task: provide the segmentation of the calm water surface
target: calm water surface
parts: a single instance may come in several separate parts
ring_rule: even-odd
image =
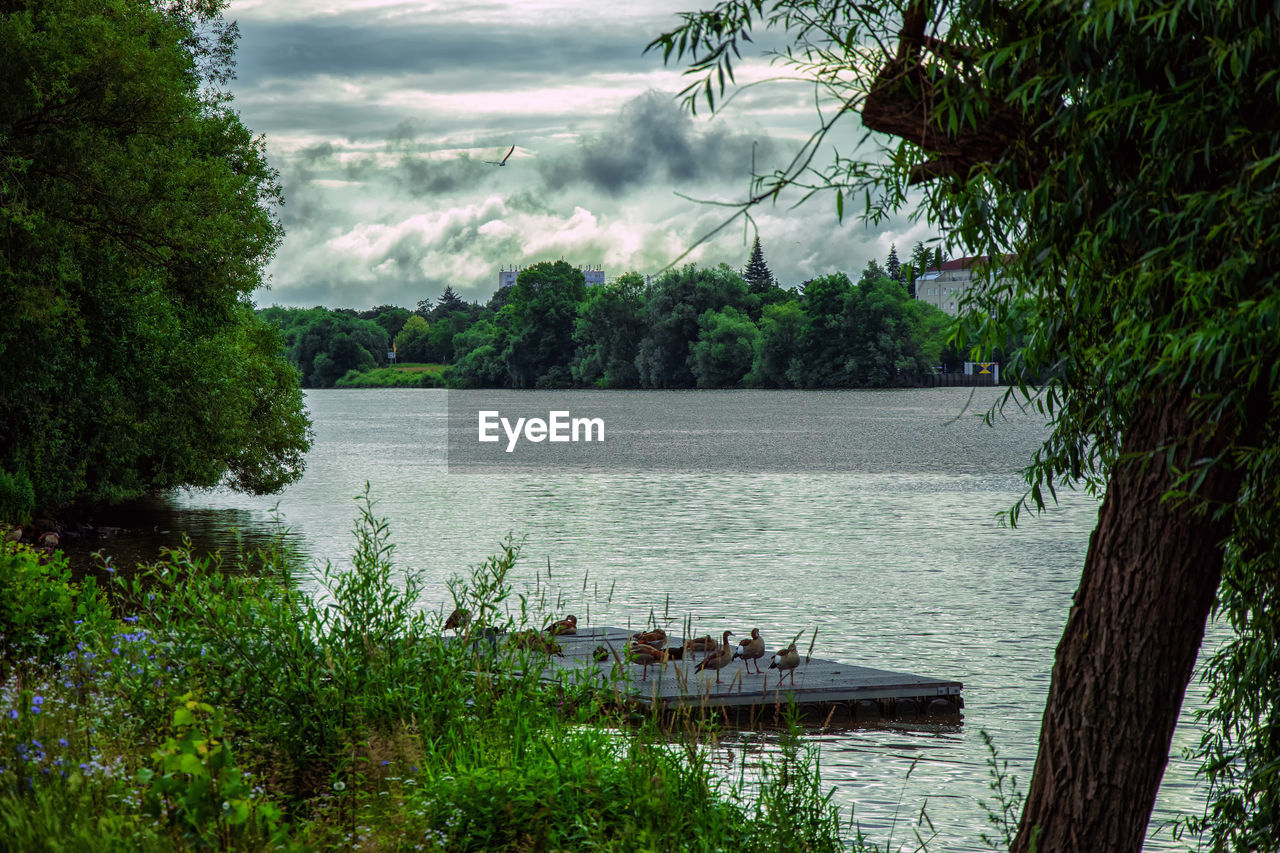
[[[961,680],[967,705],[960,727],[903,726],[818,734],[824,777],[842,808],[871,838],[912,848],[907,829],[926,800],[936,836],[930,850],[983,850],[978,833],[990,831],[981,802],[992,800],[981,729],[989,733],[1024,787],[1031,772],[1053,656],[1098,511],[1095,499],[1069,492],[1051,512],[1009,529],[997,517],[1023,494],[1019,470],[1044,434],[1041,419],[1015,413],[986,428],[978,418],[995,399],[995,389],[929,389],[885,392],[584,392],[582,410],[597,401],[617,417],[693,406],[750,409],[779,442],[788,442],[788,470],[745,470],[750,464],[655,471],[636,467],[467,474],[447,471],[445,392],[426,390],[314,391],[307,398],[317,434],[305,477],[278,497],[257,499],[226,493],[192,493],[122,510],[116,523],[156,530],[104,543],[125,559],[175,541],[182,530],[207,547],[230,547],[238,533],[251,544],[273,534],[277,515],[298,544],[319,561],[348,562],[358,497],[367,482],[391,528],[399,566],[426,576],[429,608],[452,607],[444,582],[485,558],[508,531],[525,540],[518,586],[544,589],[550,560],[553,602],[594,624],[641,625],[652,613],[677,625],[690,616],[698,633],[760,628],[769,645],[817,627],[816,656],[862,665]],[[1146,849],[1179,849],[1162,824],[1203,806],[1191,768],[1179,755],[1197,736],[1186,720],[1203,695],[1194,684]],[[828,446],[804,461],[806,434],[813,423],[831,424],[847,452],[845,470],[830,470]],[[749,737],[726,744],[726,755],[769,757],[770,740]]]

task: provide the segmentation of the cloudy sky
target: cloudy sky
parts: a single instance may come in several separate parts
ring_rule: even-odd
[[[812,88],[794,82],[752,87],[717,116],[689,115],[673,97],[685,84],[678,65],[663,67],[660,53],[642,53],[648,41],[677,24],[676,11],[696,6],[697,0],[610,4],[580,0],[409,2],[388,0],[233,0],[227,14],[242,30],[234,92],[244,123],[266,137],[270,158],[281,174],[287,201],[280,213],[287,235],[270,268],[271,290],[254,294],[258,304],[365,308],[384,303],[411,307],[451,286],[467,299],[485,302],[495,289],[499,267],[563,258],[574,265],[603,266],[609,278],[628,270],[657,273],[726,218],[726,209],[680,197],[736,202],[748,192],[753,150],[760,173],[785,164],[815,126]],[[903,255],[930,231],[905,219],[874,231],[849,220],[837,224],[833,197],[822,196],[794,210],[787,204],[757,209],[755,216],[768,264],[785,287],[837,269],[856,274],[870,258],[883,259],[893,241]],[[693,252],[689,259],[701,264],[745,265],[753,236],[739,222]],[[779,75],[763,56],[744,56],[739,83]],[[835,141],[851,146],[861,132],[851,120]],[[502,169],[483,162],[500,159],[513,144],[515,151]]]

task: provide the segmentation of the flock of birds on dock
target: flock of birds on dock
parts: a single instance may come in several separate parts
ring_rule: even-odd
[[[648,667],[672,660],[684,660],[686,655],[706,654],[695,666],[695,672],[713,671],[716,675],[716,684],[721,684],[720,671],[739,659],[743,660],[745,673],[755,674],[765,675],[758,662],[766,655],[765,642],[758,628],[752,628],[749,637],[739,641],[735,649],[728,639],[735,634],[726,629],[719,644],[710,635],[686,640],[680,647],[668,648],[668,634],[660,628],[632,634],[625,648],[625,657],[629,662],[642,666],[642,681],[647,680]],[[520,632],[513,636],[513,641],[520,647],[552,654],[560,654],[561,648],[554,638],[577,634],[577,617],[571,614],[546,626],[542,631],[530,630]],[[788,673],[791,683],[795,685],[795,671],[801,662],[794,638],[788,646],[773,653],[768,668],[779,670],[779,685]],[[444,629],[460,632],[470,624],[470,612],[459,607],[445,620]],[[592,657],[598,662],[607,660],[611,653],[602,645],[596,647]]]

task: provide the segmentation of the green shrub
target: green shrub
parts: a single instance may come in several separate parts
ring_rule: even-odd
[[[35,506],[35,495],[33,485],[28,477],[23,472],[11,473],[0,470],[0,523],[25,524],[30,522]]]
[[[31,658],[40,663],[48,663],[72,649],[79,639],[110,624],[110,612],[105,599],[92,577],[79,584],[72,582],[66,557],[59,551],[48,557],[24,545],[10,542],[0,547],[0,658],[9,663]]]
[[[138,779],[145,786],[142,795],[144,813],[170,830],[174,841],[181,840],[201,846],[215,846],[221,849],[242,849],[268,846],[268,842],[279,833],[280,811],[270,802],[254,796],[243,774],[235,764],[230,746],[224,737],[224,712],[202,701],[192,692],[181,697],[172,717],[172,731],[153,755],[154,765],[139,770]]]

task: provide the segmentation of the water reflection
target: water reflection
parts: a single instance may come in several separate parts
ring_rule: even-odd
[[[124,567],[156,560],[163,549],[183,547],[185,538],[197,554],[233,554],[242,549],[250,552],[271,547],[275,542],[284,541],[305,549],[306,545],[300,534],[290,531],[268,505],[224,505],[238,500],[230,492],[222,493],[214,491],[170,494],[132,501],[102,510],[93,519],[98,534],[79,538],[66,538],[63,545],[74,571],[79,574],[100,569],[99,552],[109,557],[115,566]]]

